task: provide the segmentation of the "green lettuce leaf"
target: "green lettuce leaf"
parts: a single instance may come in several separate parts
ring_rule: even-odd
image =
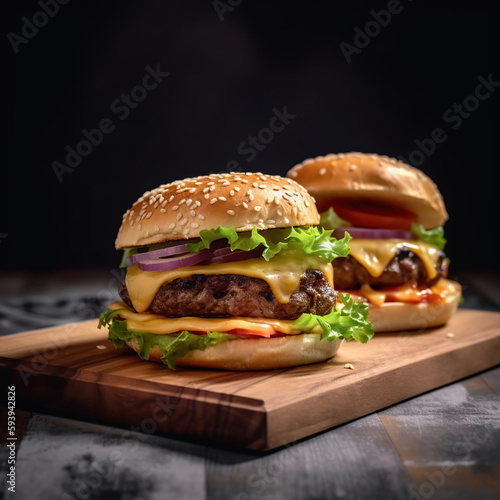
[[[340,338],[347,340],[354,340],[365,344],[374,334],[373,326],[368,319],[368,305],[359,299],[355,304],[349,294],[344,293],[339,295],[343,306],[332,310],[327,316],[320,316],[306,313],[301,315],[295,322],[293,326],[300,329],[305,332],[313,330],[316,326],[320,326],[323,331],[322,337],[330,341]]]
[[[157,345],[162,353],[161,361],[171,369],[175,369],[175,361],[178,357],[182,357],[192,350],[205,350],[208,346],[217,344],[223,341],[239,338],[237,336],[225,333],[209,332],[205,335],[197,335],[186,331],[173,335],[161,335],[127,329],[127,320],[120,320],[116,317],[121,310],[109,311],[105,313],[101,314],[98,328],[107,327],[109,331],[108,338],[116,348],[122,348],[126,342],[136,338],[140,347],[139,357],[147,361],[151,350]]]
[[[333,231],[327,231],[316,226],[267,230],[260,232],[255,227],[251,232],[237,233],[234,226],[227,228],[220,226],[218,228],[200,231],[200,242],[188,244],[188,250],[192,252],[198,252],[205,248],[209,248],[212,242],[221,239],[226,239],[230,245],[231,250],[242,250],[249,251],[261,246],[263,250],[262,256],[268,261],[279,253],[299,253],[324,258],[331,261],[336,257],[348,255],[350,237],[346,232],[344,238],[338,240],[331,236]]]
[[[431,244],[435,246],[441,250],[444,250],[447,241],[444,236],[444,228],[441,226],[433,229],[427,230],[420,224],[412,223],[411,227],[411,231],[414,236],[419,240],[423,242]]]
[[[327,211],[320,213],[320,221],[319,226],[325,229],[330,230],[334,230],[340,227],[352,226],[348,221],[347,221],[338,216],[332,206]]]
[[[127,329],[127,320],[121,320],[117,317],[122,309],[112,311],[108,310],[100,316],[98,328],[107,327],[109,331],[108,338],[116,348],[122,348],[126,342],[136,338],[140,347],[139,355],[143,360],[148,360],[151,349],[158,346],[162,353],[161,361],[171,369],[175,368],[176,359],[184,356],[192,350],[204,350],[209,346],[228,340],[241,338],[235,335],[210,331],[205,335],[198,335],[185,331],[178,334],[157,334]],[[292,325],[305,333],[313,331],[319,325],[323,331],[321,338],[330,341],[341,338],[366,343],[373,335],[373,328],[368,319],[368,306],[360,300],[354,303],[348,294],[341,294],[342,305],[325,316],[321,316],[310,314],[302,314]]]

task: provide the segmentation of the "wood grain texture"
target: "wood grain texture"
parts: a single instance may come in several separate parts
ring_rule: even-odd
[[[447,326],[418,333],[378,334],[367,344],[344,343],[336,357],[325,363],[282,370],[254,372],[232,372],[179,369],[172,372],[161,365],[144,362],[128,349],[115,351],[106,339],[106,333],[96,329],[93,321],[3,337],[0,341],[0,368],[10,382],[17,386],[19,405],[27,408],[126,426],[150,426],[155,432],[264,450],[278,447],[367,414],[422,393],[500,364],[500,313],[460,310]],[[348,361],[354,365],[354,371],[343,368]]]

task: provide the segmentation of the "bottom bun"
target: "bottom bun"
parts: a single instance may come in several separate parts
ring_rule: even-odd
[[[416,330],[443,325],[456,311],[461,295],[461,287],[459,283],[449,280],[441,279],[439,283],[446,290],[447,294],[445,298],[442,302],[434,303],[423,302],[416,304],[400,302],[388,302],[378,306],[369,303],[369,318],[374,328],[374,332],[391,332],[409,330]]]
[[[244,339],[228,340],[212,346],[207,347],[204,351],[198,350],[191,351],[184,356],[176,359],[176,366],[198,367],[231,370],[261,370],[282,368],[315,363],[327,360],[335,355],[342,343],[342,339],[337,339],[331,342],[320,338],[320,334],[303,334],[269,339]],[[162,353],[157,345],[150,352],[149,361],[161,362]],[[136,352],[140,351],[139,345],[136,339],[126,342]]]

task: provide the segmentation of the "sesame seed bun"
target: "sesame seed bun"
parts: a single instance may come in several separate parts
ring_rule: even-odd
[[[403,208],[417,214],[419,223],[427,229],[442,226],[448,217],[441,194],[433,181],[420,170],[395,159],[375,154],[353,153],[334,154],[308,159],[292,168],[287,175],[305,187],[316,199],[319,203],[326,199],[338,199],[355,198],[381,202],[390,205]]]
[[[320,334],[302,334],[298,335],[265,339],[242,339],[230,340],[208,347],[203,351],[199,350],[190,351],[184,356],[176,359],[176,366],[189,366],[229,370],[257,370],[276,369],[315,363],[327,360],[335,355],[342,342],[341,338],[330,342],[320,338]],[[149,360],[161,363],[162,354],[157,345],[150,351]],[[133,339],[126,344],[137,352],[141,351],[137,340]]]
[[[234,226],[238,232],[247,231],[255,228],[266,229],[295,226],[315,225],[319,223],[319,217],[314,200],[305,188],[288,178],[257,173],[226,173],[189,178],[160,186],[143,194],[124,215],[115,244],[117,249],[198,237],[201,230],[215,228],[219,226]]]

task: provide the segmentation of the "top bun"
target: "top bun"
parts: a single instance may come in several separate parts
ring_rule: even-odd
[[[353,152],[328,155],[306,160],[292,168],[286,175],[301,184],[320,202],[326,199],[339,198],[355,198],[380,202],[409,210],[418,216],[418,222],[427,229],[442,226],[448,217],[441,194],[433,181],[420,170],[395,159],[375,154]]]
[[[266,229],[295,226],[315,225],[319,223],[319,216],[314,200],[304,187],[287,178],[259,173],[226,173],[189,178],[162,185],[155,189],[144,193],[123,216],[123,220],[115,243],[116,249],[152,244],[172,240],[188,239],[198,237],[201,230],[215,228],[219,226],[234,226],[238,232],[252,230],[253,228]]]

